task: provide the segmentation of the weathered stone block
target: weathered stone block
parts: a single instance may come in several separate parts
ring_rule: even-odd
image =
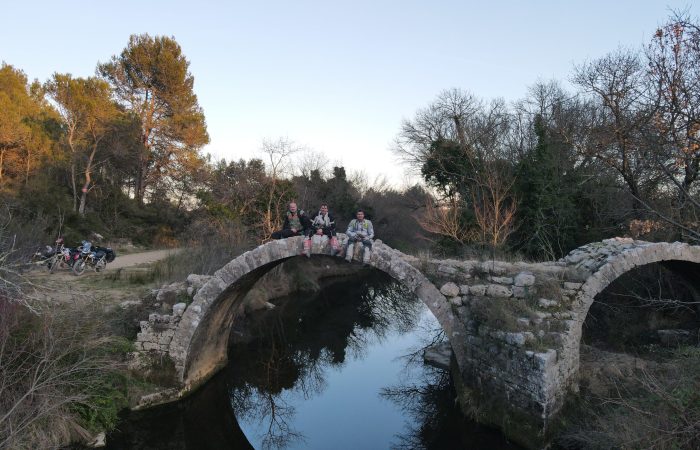
[[[552,317],[552,313],[539,311],[535,311],[533,314],[536,319],[544,320]]]
[[[508,332],[504,336],[506,342],[512,345],[522,346],[526,343],[527,339],[526,335],[524,333],[520,333]]]
[[[470,290],[470,289],[469,285],[461,285],[459,286],[460,294],[463,295],[468,295]]]
[[[573,298],[578,294],[578,291],[574,290],[562,289],[561,291],[562,295],[566,297]]]
[[[186,280],[188,285],[196,290],[200,289],[205,284],[213,277],[209,275],[189,274]]]
[[[454,267],[446,265],[440,265],[437,270],[439,274],[450,275],[454,275],[457,271],[458,270]]]
[[[178,303],[174,305],[173,306],[173,315],[177,317],[181,317],[187,307],[188,306],[184,303]]]
[[[511,277],[507,277],[491,276],[490,278],[489,276],[489,280],[494,283],[505,284],[509,284],[507,285],[513,284],[513,278]]]
[[[511,288],[500,285],[492,284],[487,286],[486,291],[486,295],[490,297],[512,297],[512,292]]]
[[[481,262],[479,269],[484,272],[493,275],[497,276],[501,275],[505,275],[509,267],[506,264],[496,261]]]
[[[543,298],[538,299],[538,305],[543,308],[555,308],[559,306],[559,302],[556,301]]]
[[[451,282],[447,282],[440,288],[440,292],[444,295],[448,297],[456,297],[460,295],[460,289],[455,283]]]
[[[528,292],[528,288],[526,287],[518,286],[514,286],[513,285],[512,290],[513,297],[519,298],[523,298],[527,297]]]
[[[535,353],[534,358],[536,368],[543,371],[553,367],[556,362],[557,355],[557,351],[553,349],[549,349],[545,352],[539,353]]]
[[[486,285],[474,285],[469,287],[469,293],[474,296],[484,296],[486,292]]]
[[[535,276],[530,272],[521,272],[515,276],[514,281],[515,286],[523,287],[528,286],[533,286],[535,283]]]
[[[150,342],[143,342],[142,347],[144,351],[156,351],[160,350],[160,346],[158,344]]]

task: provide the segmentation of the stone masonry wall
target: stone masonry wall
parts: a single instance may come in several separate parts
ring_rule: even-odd
[[[565,263],[528,264],[487,261],[430,260],[421,262],[415,261],[448,299],[454,312],[464,325],[464,359],[461,363],[462,375],[468,388],[492,405],[492,422],[501,419],[509,410],[540,418],[541,424],[533,424],[539,433],[546,429],[547,421],[562,405],[565,392],[563,385],[571,379],[567,364],[561,364],[565,351],[563,345],[566,341],[565,336],[571,325],[571,317],[567,310],[581,284],[568,281],[570,275]]]

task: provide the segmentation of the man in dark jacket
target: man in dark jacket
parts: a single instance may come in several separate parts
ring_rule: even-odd
[[[307,231],[311,226],[310,220],[303,210],[298,210],[296,202],[290,202],[288,208],[282,230],[274,232],[271,234],[272,239],[280,239],[295,236],[306,235]]]
[[[318,213],[311,222],[311,226],[307,235],[310,238],[315,234],[328,236],[329,239],[337,234],[335,230],[336,226],[333,215],[329,211],[328,205],[326,203],[322,203]]]

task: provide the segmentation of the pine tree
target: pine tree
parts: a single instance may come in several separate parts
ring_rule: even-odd
[[[101,76],[111,84],[120,103],[140,120],[142,150],[138,156],[138,165],[134,178],[134,196],[139,202],[143,201],[149,189],[159,189],[165,180],[179,179],[180,169],[185,167],[189,170],[202,162],[198,152],[209,140],[204,116],[193,90],[194,78],[188,70],[189,64],[175,38],[144,34],[131,36],[127,46],[120,55],[112,57],[109,63],[98,64],[97,70]]]

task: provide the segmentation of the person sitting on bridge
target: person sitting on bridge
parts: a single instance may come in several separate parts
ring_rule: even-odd
[[[331,251],[333,255],[337,250],[336,227],[335,221],[333,216],[329,211],[327,203],[322,203],[318,213],[311,222],[311,226],[308,231],[307,238],[304,243],[304,252],[308,258],[310,257],[312,240],[314,236],[327,236],[331,243]]]
[[[346,233],[348,238],[345,250],[346,255],[345,258],[348,262],[352,261],[354,254],[354,247],[355,243],[362,243],[363,247],[363,254],[362,259],[365,264],[369,262],[371,247],[372,249],[372,240],[374,237],[373,227],[371,221],[365,218],[364,212],[362,209],[358,209],[356,215],[356,219],[353,219],[348,226]]]
[[[271,236],[272,239],[281,239],[296,236],[305,235],[307,230],[309,229],[311,225],[308,217],[303,210],[298,210],[296,202],[290,202],[288,208],[282,230],[273,232]]]

